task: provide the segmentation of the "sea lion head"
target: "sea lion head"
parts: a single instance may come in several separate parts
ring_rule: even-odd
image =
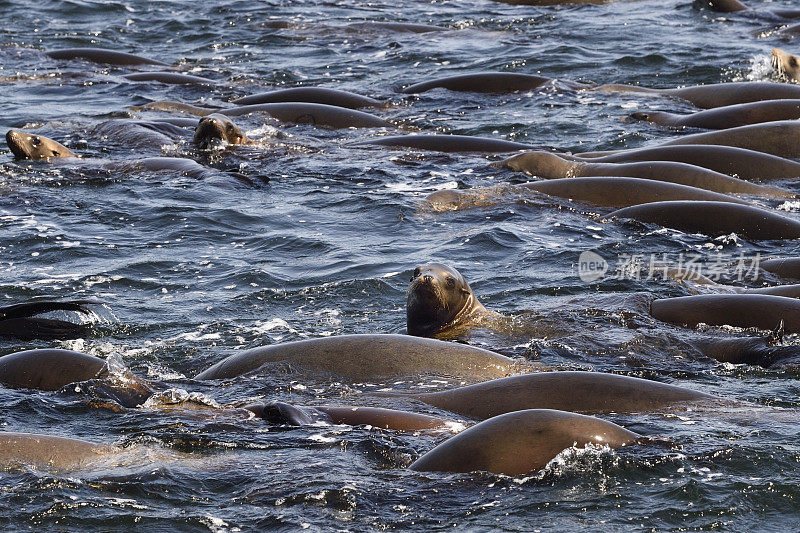
[[[17,130],[9,130],[6,135],[6,140],[9,147],[17,159],[33,159],[38,160],[59,157],[75,157],[74,153],[64,146],[53,140],[43,136],[31,134]]]
[[[456,269],[442,264],[430,263],[417,267],[414,271],[407,292],[407,330],[410,335],[430,337],[443,330],[455,325],[472,314],[476,309],[483,309],[466,280]]]
[[[778,74],[786,77],[791,80],[800,80],[800,57],[791,54],[779,48],[774,48],[771,53],[772,59],[772,66],[777,70]]]
[[[200,119],[198,124],[195,130],[194,141],[197,146],[202,149],[210,149],[221,146],[225,143],[233,145],[244,144],[250,142],[241,129],[236,126],[231,119],[224,115],[219,113],[212,113]]]

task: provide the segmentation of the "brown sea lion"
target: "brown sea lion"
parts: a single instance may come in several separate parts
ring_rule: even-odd
[[[483,420],[505,413],[528,409],[553,409],[588,414],[646,412],[680,404],[692,404],[721,400],[710,395],[681,387],[633,377],[596,372],[567,371],[563,372],[542,372],[508,377],[437,392],[408,394],[398,393],[381,395],[412,398],[448,411],[477,420]]]
[[[698,0],[698,3],[714,11],[727,13],[744,11],[753,12],[758,15],[764,15],[768,17],[775,16],[785,18],[795,18],[800,17],[800,10],[772,10],[764,12],[756,12],[748,7],[747,5],[738,0]]]
[[[35,317],[37,315],[58,310],[73,311],[87,315],[93,312],[85,305],[100,303],[92,300],[61,301],[60,302],[46,301],[32,302],[0,307],[0,336],[9,336],[24,340],[41,339],[74,339],[85,335],[88,330],[85,325],[67,321]]]
[[[401,135],[375,138],[357,143],[355,145],[371,145],[403,147],[425,150],[448,152],[510,152],[535,149],[535,146],[499,139],[459,135]]]
[[[342,425],[366,425],[386,429],[402,431],[414,431],[430,429],[443,429],[452,427],[454,423],[437,417],[412,412],[381,408],[360,406],[297,406],[281,402],[270,402],[249,405],[244,407],[271,423],[295,425],[312,425],[320,423]]]
[[[296,368],[351,380],[369,380],[426,374],[432,374],[475,379],[489,379],[506,375],[515,371],[517,366],[513,360],[490,351],[465,345],[404,335],[384,334],[358,334],[327,337],[284,343],[247,350],[230,356],[197,375],[196,380],[227,379],[256,370],[269,363],[287,363]]]
[[[800,163],[791,160],[752,150],[720,145],[677,145],[673,146],[657,146],[621,151],[602,156],[587,158],[586,154],[560,155],[570,159],[587,159],[592,162],[613,163],[622,163],[646,161],[670,161],[694,165],[749,181],[761,181],[800,178]]]
[[[753,327],[770,331],[774,329],[783,321],[783,327],[787,333],[800,333],[800,303],[797,299],[780,296],[760,294],[707,294],[682,297],[658,299],[651,302],[650,314],[654,317],[665,322],[693,327],[701,323],[716,326],[730,326],[746,328]]]
[[[800,222],[780,215],[774,212],[752,206],[724,202],[702,201],[669,201],[642,204],[621,209],[608,214],[607,218],[630,218],[645,222],[653,223],[686,232],[696,232],[711,236],[725,235],[735,233],[744,238],[757,240],[794,239],[800,238]]]
[[[721,193],[732,193],[755,194],[773,197],[794,197],[793,192],[784,189],[751,183],[700,167],[682,163],[655,161],[628,163],[602,163],[568,160],[550,152],[534,151],[515,155],[495,165],[516,171],[520,171],[546,179],[561,178],[606,176],[621,177],[632,177],[680,184]]]
[[[0,385],[10,388],[56,391],[72,383],[83,383],[84,388],[125,407],[133,407],[143,404],[156,390],[151,384],[126,371],[122,380],[118,380],[119,375],[111,373],[105,360],[75,351],[56,349],[37,349],[13,353],[0,357]]]
[[[130,81],[143,82],[148,82],[153,81],[168,84],[175,84],[214,85],[218,82],[214,80],[202,77],[190,75],[171,72],[157,72],[142,72],[123,75],[122,77]]]
[[[110,446],[97,444],[81,440],[50,435],[9,432],[0,432],[0,466],[4,467],[31,466],[48,469],[63,470],[78,468],[84,466],[101,457],[118,451],[118,449]]]
[[[231,145],[250,144],[252,142],[231,119],[226,116],[219,113],[214,113],[201,118],[195,130],[194,138],[194,142],[200,149],[208,149],[218,147],[224,144]]]
[[[90,380],[108,375],[108,369],[105,361],[99,358],[70,350],[50,349],[41,349],[18,352],[0,357],[0,384],[12,388],[28,388],[49,391],[58,390],[68,384]]]
[[[675,97],[688,101],[697,107],[706,109],[764,100],[793,99],[800,99],[800,86],[782,83],[764,82],[731,82],[725,83],[694,86],[672,89],[657,89],[626,85],[603,85],[586,89],[607,92],[626,92],[643,93]]]
[[[760,261],[759,267],[764,270],[778,275],[782,277],[789,278],[800,279],[800,258],[795,257],[793,258],[777,258]]]
[[[352,109],[345,108],[324,104],[297,102],[288,102],[286,103],[273,103],[259,104],[220,109],[218,112],[230,117],[234,117],[252,113],[265,113],[278,120],[284,122],[322,126],[338,129],[345,128],[395,128],[394,125],[374,115]]]
[[[437,337],[468,326],[487,316],[496,316],[497,314],[486,310],[478,300],[464,277],[454,268],[438,263],[429,263],[415,268],[407,292],[406,314],[408,334],[423,337]]]
[[[633,119],[652,122],[659,125],[675,127],[686,127],[710,129],[726,129],[753,124],[785,120],[791,120],[800,118],[800,99],[784,99],[780,100],[769,100],[719,107],[690,114],[677,114],[657,111],[635,112],[628,116]]]
[[[78,58],[100,63],[119,65],[151,65],[168,66],[168,64],[159,61],[121,52],[98,48],[71,48],[66,49],[46,51],[46,55],[54,59],[74,59]]]
[[[403,88],[400,92],[407,94],[417,94],[437,88],[442,88],[454,91],[490,93],[507,93],[534,89],[554,80],[539,76],[507,72],[485,72],[479,73],[451,76],[414,84]]]
[[[325,104],[344,108],[355,109],[370,107],[385,107],[384,103],[374,99],[346,91],[316,87],[294,87],[296,88],[281,89],[234,99],[231,103],[241,106],[268,103],[291,102],[303,102]]]
[[[541,469],[559,453],[572,446],[583,448],[589,444],[614,448],[646,442],[641,436],[612,423],[589,416],[547,409],[533,409],[504,414],[484,421],[452,437],[434,448],[411,464],[409,468],[419,471],[467,472],[482,471],[508,475],[521,475]]]
[[[6,135],[6,141],[10,149],[17,159],[29,159],[38,160],[65,157],[77,157],[72,151],[59,143],[53,140],[43,136],[28,133],[17,130],[9,130]]]
[[[422,204],[423,209],[436,212],[460,210],[496,204],[504,199],[513,198],[522,200],[529,199],[537,193],[564,198],[597,206],[618,208],[657,201],[690,200],[722,201],[745,204],[749,202],[731,196],[689,186],[653,180],[636,178],[600,177],[576,177],[534,182],[517,185],[504,184],[492,187],[461,190],[446,189],[435,192],[426,197]]]
[[[800,80],[800,57],[789,53],[779,48],[774,48],[771,52],[771,59],[773,68],[777,71],[779,75],[784,76],[790,80],[796,81]],[[796,117],[784,117],[787,118],[798,118]]]

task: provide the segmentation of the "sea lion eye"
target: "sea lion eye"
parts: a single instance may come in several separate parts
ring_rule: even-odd
[[[59,152],[56,150],[52,150],[52,155],[56,157],[60,156],[59,155]]]
[[[446,279],[446,283],[449,288],[454,288],[455,286],[455,280],[453,277],[449,276]]]
[[[798,65],[798,60],[796,57],[792,57],[789,62],[792,67],[797,67]]]
[[[232,134],[234,131],[233,125],[229,124],[228,126],[227,124],[226,130],[227,132]]]
[[[36,136],[31,136],[30,138],[31,140],[31,144],[36,147],[37,147],[41,144],[41,140]]]

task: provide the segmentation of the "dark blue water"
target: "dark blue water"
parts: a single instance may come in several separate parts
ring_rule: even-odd
[[[658,279],[607,279],[587,284],[575,275],[579,253],[594,249],[613,265],[631,254],[724,257],[731,271],[738,257],[798,255],[798,244],[709,238],[645,225],[604,221],[598,209],[547,198],[440,215],[417,212],[422,197],[441,188],[481,186],[525,178],[489,167],[495,156],[354,147],[352,143],[397,130],[331,130],[279,123],[259,114],[236,119],[258,143],[205,161],[191,148],[191,130],[166,144],[134,143],[129,134],[103,135],[97,125],[113,118],[167,116],[127,109],[157,100],[223,105],[232,98],[284,86],[307,85],[344,89],[391,102],[379,115],[409,131],[478,135],[576,151],[639,146],[680,132],[621,119],[636,109],[690,110],[684,103],[646,96],[546,90],[506,95],[483,95],[435,90],[416,97],[395,92],[402,85],[443,75],[492,70],[528,73],[575,81],[668,87],[738,80],[774,80],[767,57],[775,45],[797,52],[799,45],[768,31],[778,23],[750,14],[718,15],[681,0],[536,8],[475,0],[420,2],[51,2],[0,1],[0,130],[27,127],[59,140],[88,159],[82,163],[14,162],[7,148],[0,155],[0,296],[11,303],[38,297],[102,299],[92,336],[64,343],[3,341],[2,352],[57,345],[105,357],[117,354],[134,373],[171,386],[181,409],[168,410],[166,397],[148,407],[118,411],[100,406],[85,389],[52,393],[0,390],[0,429],[61,435],[123,446],[127,452],[113,463],[65,474],[29,469],[0,472],[0,523],[10,530],[242,531],[271,528],[324,530],[494,528],[509,530],[794,530],[800,527],[798,416],[800,387],[795,369],[724,365],[704,358],[684,342],[692,333],[658,323],[645,313],[648,298],[689,294],[686,286]],[[405,287],[415,265],[432,261],[452,264],[464,274],[485,306],[519,319],[510,332],[475,331],[468,341],[551,368],[612,371],[670,382],[754,404],[749,407],[606,417],[636,432],[669,436],[675,448],[567,451],[543,471],[524,478],[412,473],[405,466],[446,436],[343,427],[282,428],[229,416],[188,416],[189,407],[271,399],[302,403],[375,403],[366,393],[387,384],[327,383],[277,373],[219,384],[194,382],[193,375],[239,349],[324,335],[405,331]],[[134,69],[46,58],[44,50],[76,46],[103,47],[147,56],[220,83],[216,87],[127,82],[120,76]],[[192,157],[214,168],[202,180],[170,172],[103,170],[101,164],[162,155]],[[447,31],[424,34],[348,26],[364,20],[439,25]],[[749,1],[756,11],[792,6],[790,1]],[[797,203],[761,201],[797,217]],[[257,182],[251,186],[230,177],[237,171]],[[445,415],[426,406],[385,403]],[[287,29],[264,23],[288,20]],[[406,381],[400,387],[437,385]]]

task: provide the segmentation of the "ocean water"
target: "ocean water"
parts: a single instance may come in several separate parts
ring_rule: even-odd
[[[633,255],[677,263],[696,256],[705,267],[721,258],[728,283],[757,286],[777,279],[737,279],[740,259],[798,255],[798,244],[686,234],[649,225],[604,220],[607,210],[544,197],[437,215],[419,210],[420,200],[435,190],[527,181],[526,177],[489,166],[501,156],[355,146],[360,140],[407,132],[477,135],[578,152],[640,146],[687,132],[621,120],[634,110],[690,111],[686,103],[640,94],[609,94],[549,88],[501,96],[436,90],[412,97],[397,88],[434,77],[491,70],[525,73],[587,83],[628,83],[662,88],[743,80],[778,80],[769,68],[769,52],[775,45],[798,53],[800,44],[773,32],[782,22],[767,13],[792,2],[751,0],[752,13],[717,14],[684,0],[624,2],[595,6],[512,6],[485,0],[384,2],[278,1],[147,2],[45,1],[36,4],[0,0],[0,127],[29,128],[60,141],[86,158],[80,162],[14,162],[8,147],[0,146],[0,300],[90,298],[102,301],[88,338],[65,342],[3,340],[2,353],[38,347],[62,347],[120,359],[133,372],[171,390],[143,408],[119,409],[100,403],[86,386],[51,393],[0,389],[0,429],[63,435],[125,448],[117,461],[66,473],[27,468],[0,472],[0,527],[10,530],[187,531],[432,529],[575,530],[797,530],[800,526],[798,419],[800,388],[795,367],[764,368],[717,363],[698,354],[685,342],[694,332],[656,322],[646,314],[650,298],[691,294],[692,287],[650,276],[615,275]],[[748,407],[604,416],[640,434],[669,436],[673,446],[565,452],[542,471],[525,477],[410,472],[405,467],[447,435],[332,426],[286,428],[231,416],[203,417],[203,406],[272,399],[303,404],[376,403],[369,391],[387,387],[427,389],[442,386],[442,380],[424,379],[382,383],[338,383],[273,371],[219,383],[194,381],[192,376],[239,349],[340,333],[405,332],[405,289],[414,266],[433,261],[451,264],[463,272],[484,305],[516,319],[507,331],[476,331],[463,340],[551,369],[596,370],[650,378],[751,403]],[[237,118],[236,122],[259,143],[207,157],[191,147],[191,129],[160,144],[97,128],[107,120],[168,115],[128,109],[161,100],[225,106],[231,98],[296,85],[338,88],[385,100],[390,106],[372,111],[398,128],[331,130],[276,122],[263,114]],[[183,72],[215,79],[214,87],[128,82],[121,74],[148,69],[49,59],[44,51],[77,46],[110,48],[160,60]],[[211,169],[200,179],[173,172],[101,168],[103,164],[164,155],[197,159]],[[579,255],[591,249],[609,262],[606,277],[586,283],[577,276]],[[360,22],[397,22],[441,26],[444,31],[418,34]],[[797,219],[797,202],[758,200]],[[383,404],[448,416],[430,407],[390,402]]]

